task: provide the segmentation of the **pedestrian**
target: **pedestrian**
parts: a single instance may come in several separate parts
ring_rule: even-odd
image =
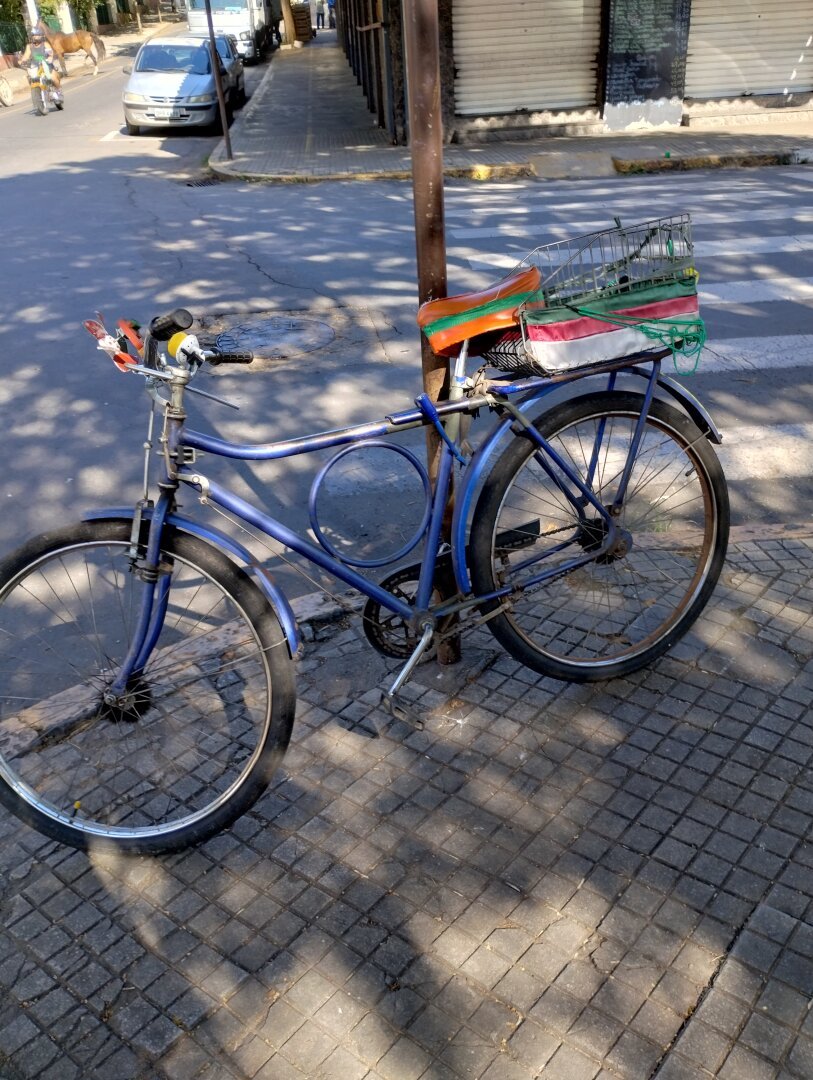
[[[271,18],[270,22],[271,30],[271,37],[276,40],[277,47],[281,46],[282,42],[282,37],[280,29],[282,18],[281,0],[271,0]]]
[[[316,0],[316,25],[317,29],[325,29],[325,6],[326,0]]]
[[[328,11],[329,19],[329,28],[333,29],[336,27],[335,10],[335,0],[327,0]]]

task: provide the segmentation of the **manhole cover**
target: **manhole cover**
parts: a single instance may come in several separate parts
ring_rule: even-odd
[[[286,316],[275,316],[263,320],[239,325],[222,332],[216,338],[217,348],[222,351],[232,351],[251,350],[257,357],[276,358],[285,358],[319,350],[330,344],[335,339],[335,331],[326,323],[316,320]]]

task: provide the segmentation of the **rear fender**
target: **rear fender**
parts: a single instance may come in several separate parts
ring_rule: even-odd
[[[694,395],[680,382],[668,376],[660,375],[657,381],[657,386],[668,392],[690,417],[695,424],[710,442],[718,445],[722,443],[722,435],[706,409]],[[641,374],[636,369],[636,374]]]
[[[244,566],[253,577],[277,616],[282,627],[290,655],[295,658],[301,647],[301,638],[295,616],[288,600],[267,569],[256,561],[245,547],[221,532],[203,525],[176,513],[170,513],[166,519],[166,523],[184,532],[210,543],[227,553]],[[82,515],[84,521],[98,520],[133,519],[136,512],[132,506],[90,510]],[[145,520],[149,520],[152,515],[151,508],[144,508],[142,512]]]

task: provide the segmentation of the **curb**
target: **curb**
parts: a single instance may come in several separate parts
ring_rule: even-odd
[[[716,154],[651,159],[633,159],[613,157],[613,163],[618,174],[645,173],[652,173],[670,171],[682,171],[694,169],[774,166],[794,164],[794,155],[789,152],[772,152],[770,153],[754,153]]]
[[[302,633],[302,638],[306,643],[330,637],[336,624],[349,615],[359,613],[367,599],[357,592],[351,590],[343,595],[343,604],[326,593],[314,592],[292,599],[291,605],[295,619]]]
[[[306,184],[330,181],[380,181],[392,180],[407,181],[412,179],[412,170],[388,170],[340,172],[320,174],[296,173],[256,173],[239,171],[210,158],[208,164],[210,169],[223,179],[241,182],[293,184]],[[459,167],[455,166],[444,168],[443,175],[453,179],[468,179],[479,181],[534,177],[535,173],[530,165],[508,165]]]
[[[746,168],[806,164],[808,159],[799,160],[794,152],[712,154],[663,158],[647,158],[633,159],[610,156],[616,174],[625,175],[718,168]],[[207,162],[210,169],[225,180],[290,184],[304,184],[335,181],[411,180],[412,169],[340,170],[315,174],[308,171],[296,172],[266,173],[254,172],[217,159],[222,152],[222,144],[218,144]],[[452,179],[468,179],[478,181],[524,178],[543,179],[530,161],[489,165],[449,165],[444,167],[443,175]],[[586,179],[582,172],[574,171],[558,179]]]

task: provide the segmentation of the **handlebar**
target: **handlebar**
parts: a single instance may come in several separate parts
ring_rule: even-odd
[[[174,334],[188,329],[193,324],[193,316],[188,310],[179,308],[171,312],[154,317],[149,324],[149,334],[158,341],[168,341]]]
[[[83,325],[97,341],[97,347],[108,354],[120,370],[155,376],[162,381],[171,380],[172,376],[159,351],[159,342],[165,345],[169,356],[188,371],[187,381],[204,362],[214,365],[229,364],[249,365],[255,357],[251,351],[220,352],[215,349],[203,349],[196,336],[187,332],[193,321],[193,315],[185,309],[180,308],[156,317],[150,321],[147,333],[143,334],[137,324],[127,320],[120,320],[115,335],[105,329],[103,317],[97,311],[95,319],[85,321]]]
[[[222,364],[249,364],[253,362],[254,356],[253,352],[247,351],[228,353],[223,353],[206,351],[204,354],[207,361],[211,364],[216,366]]]

